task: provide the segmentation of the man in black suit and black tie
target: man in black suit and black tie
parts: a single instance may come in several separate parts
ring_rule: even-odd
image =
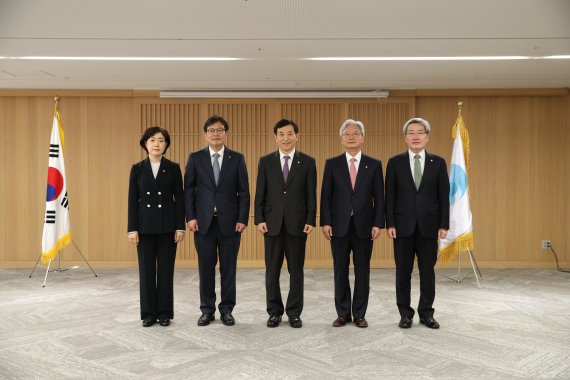
[[[204,136],[209,146],[204,149],[191,153],[188,159],[184,181],[184,191],[187,225],[190,231],[195,232],[195,244],[198,256],[200,283],[200,307],[202,314],[198,321],[199,326],[208,325],[214,318],[216,297],[215,290],[215,268],[219,256],[221,281],[221,300],[218,307],[223,325],[230,326],[236,324],[232,312],[236,302],[236,275],[237,259],[240,243],[241,233],[246,229],[249,217],[250,199],[247,169],[243,155],[224,146],[228,135],[229,125],[223,118],[215,115],[207,120],[204,126]]]
[[[439,324],[433,317],[434,312],[433,305],[435,294],[435,276],[434,267],[437,260],[438,238],[445,239],[449,226],[449,182],[445,160],[438,156],[426,152],[425,148],[429,140],[430,126],[426,120],[419,118],[413,118],[406,122],[403,128],[404,139],[409,150],[393,157],[388,161],[386,180],[386,220],[388,236],[394,240],[394,253],[396,268],[396,288],[397,304],[401,317],[399,328],[411,328],[415,309],[410,307],[411,277],[415,257],[417,256],[420,279],[420,295],[418,307],[420,322],[430,328],[435,329],[439,328]]]
[[[279,148],[276,152],[268,154],[260,159],[257,179],[255,201],[255,222],[259,231],[264,234],[265,248],[267,311],[269,315],[267,327],[278,327],[284,312],[288,315],[290,326],[296,328],[302,327],[301,315],[303,306],[305,248],[307,236],[314,228],[316,219],[316,164],[313,158],[295,149],[299,130],[297,124],[293,120],[282,119],[274,127],[275,139]],[[287,265],[290,276],[290,287],[285,309],[282,300],[279,280],[284,257],[287,259]]]
[[[339,328],[354,319],[355,326],[363,328],[368,326],[365,316],[368,304],[369,292],[370,262],[374,240],[379,236],[384,224],[384,192],[382,166],[380,161],[362,153],[365,132],[363,123],[350,119],[344,122],[340,129],[341,142],[347,152],[327,160],[325,164],[321,197],[321,223],[323,235],[330,241],[334,263],[335,305],[338,317],[332,325]],[[351,303],[351,292],[349,280],[350,251],[352,251],[355,277],[353,301]]]

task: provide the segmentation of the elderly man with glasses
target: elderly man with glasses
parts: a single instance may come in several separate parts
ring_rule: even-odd
[[[338,318],[332,324],[336,327],[341,327],[354,320],[355,326],[363,328],[368,326],[365,316],[369,297],[370,262],[374,240],[378,238],[384,225],[384,191],[381,161],[361,153],[365,137],[364,123],[350,119],[344,122],[339,131],[341,143],[346,151],[339,156],[328,159],[325,164],[321,196],[321,223],[323,236],[330,241],[334,263],[335,305]],[[349,274],[350,255],[352,251],[355,277],[354,286],[354,294],[351,298]]]
[[[407,151],[393,157],[388,161],[386,179],[386,224],[388,236],[393,239],[396,270],[396,288],[397,304],[401,318],[399,328],[411,328],[415,310],[410,306],[411,278],[415,256],[417,257],[420,279],[420,293],[418,311],[420,323],[432,329],[439,329],[439,323],[434,319],[435,279],[434,266],[437,260],[438,238],[445,239],[449,225],[449,182],[445,160],[439,156],[429,153],[425,150],[430,134],[430,124],[425,120],[417,117],[409,120],[403,126],[404,141],[408,147]]]

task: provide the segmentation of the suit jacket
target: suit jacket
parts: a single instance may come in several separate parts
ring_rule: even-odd
[[[184,192],[186,212],[186,221],[197,219],[199,229],[198,234],[205,235],[210,227],[214,213],[214,207],[216,207],[220,229],[225,236],[230,236],[236,233],[235,229],[238,222],[247,225],[249,216],[250,200],[248,177],[244,156],[242,154],[225,147],[218,184],[215,184],[212,162],[208,146],[206,148],[190,154],[186,166],[184,181]]]
[[[325,164],[321,196],[321,215],[320,222],[321,226],[328,225],[332,226],[333,237],[345,237],[349,231],[350,222],[352,213],[357,233],[360,239],[370,238],[372,227],[384,228],[384,191],[382,165],[381,161],[366,155],[362,154],[353,191],[345,152],[342,155],[328,159]]]
[[[137,231],[143,234],[156,234],[173,232],[177,230],[185,230],[184,215],[184,202],[181,171],[179,165],[163,157],[155,180],[149,159],[148,158],[132,166],[130,174],[128,201],[128,232]]]
[[[279,152],[278,150],[260,158],[258,169],[255,200],[255,225],[266,222],[268,229],[266,236],[278,236],[284,222],[288,234],[296,236],[307,236],[303,231],[305,224],[315,226],[316,220],[316,168],[315,159],[301,152],[296,150],[292,159],[290,172],[286,184],[284,181]]]
[[[426,151],[424,171],[419,189],[416,189],[414,182],[410,164],[408,151],[391,158],[388,162],[386,180],[386,223],[388,228],[395,227],[398,237],[406,237],[412,235],[417,223],[421,236],[428,238],[438,238],[438,229],[449,229],[449,182],[445,160],[437,155],[430,154]]]

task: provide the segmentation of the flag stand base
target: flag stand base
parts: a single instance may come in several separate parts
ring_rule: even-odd
[[[93,269],[90,265],[88,261],[83,254],[73,239],[71,241],[76,249],[83,259],[95,277],[98,277],[94,270]],[[58,269],[52,270],[54,272],[61,272],[69,270],[67,269],[61,269],[61,251],[59,251],[58,254]],[[50,260],[47,267],[42,287],[46,288],[45,287],[46,283],[48,274],[50,270],[52,260]],[[30,272],[29,278],[31,278],[36,268],[41,257],[41,252],[33,268],[31,274]]]
[[[467,252],[471,263],[472,269],[476,279],[477,283],[479,289],[481,289],[480,279],[483,277],[473,254],[468,248],[466,252]],[[456,283],[461,283],[465,277],[461,275],[461,251],[458,251],[457,256],[457,276],[456,278],[441,274],[441,276],[449,279]]]

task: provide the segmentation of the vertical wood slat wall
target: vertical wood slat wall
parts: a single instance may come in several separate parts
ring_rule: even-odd
[[[416,115],[429,119],[433,129],[427,149],[446,158],[449,164],[452,144],[450,130],[457,114],[457,100],[465,101],[463,114],[471,135],[472,158],[469,175],[477,257],[482,267],[553,267],[554,259],[549,251],[540,249],[540,239],[552,240],[562,265],[570,265],[570,226],[567,222],[570,209],[567,193],[570,183],[568,172],[570,136],[570,95],[505,94],[494,96],[394,96],[387,101],[355,100],[254,99],[250,100],[218,99],[176,100],[127,95],[69,95],[60,100],[66,139],[65,153],[73,239],[94,266],[136,266],[136,250],[126,240],[126,207],[129,170],[132,164],[144,157],[138,142],[144,128],[159,124],[171,132],[173,143],[167,156],[184,167],[189,152],[205,147],[202,130],[205,119],[215,113],[225,117],[230,123],[229,147],[244,153],[249,173],[250,189],[253,198],[259,157],[276,149],[272,126],[283,116],[297,121],[301,129],[298,148],[317,158],[318,195],[325,159],[343,152],[337,132],[340,125],[348,117],[363,121],[367,130],[365,152],[382,160],[384,171],[389,157],[405,149],[400,127],[408,118]],[[39,254],[43,224],[47,156],[53,111],[53,97],[45,95],[4,94],[0,98],[0,132],[5,143],[0,154],[0,267],[32,267]],[[253,207],[249,227],[244,234],[239,259],[240,267],[263,267],[263,239],[253,225]],[[307,267],[331,267],[330,248],[318,229],[308,238]],[[374,246],[373,267],[393,267],[391,243],[384,233]],[[197,262],[192,236],[190,232],[178,251],[178,267],[195,266]],[[81,258],[72,247],[63,251],[63,260],[81,263]]]

